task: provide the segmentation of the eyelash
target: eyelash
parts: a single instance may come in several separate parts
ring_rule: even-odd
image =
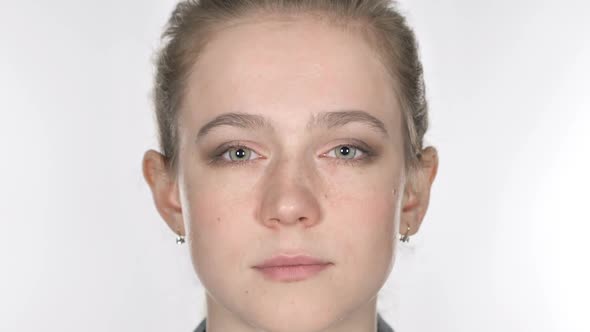
[[[216,155],[211,159],[209,163],[212,164],[227,165],[231,167],[237,167],[244,166],[255,160],[237,161],[229,161],[223,158],[224,154],[233,149],[244,149],[249,150],[255,153],[255,151],[242,144],[237,143],[227,145],[222,152]],[[356,166],[373,158],[375,155],[372,151],[354,144],[341,144],[331,149],[328,153],[338,148],[344,147],[344,146],[352,148],[362,152],[363,156],[355,159],[329,158],[336,159],[336,163],[340,163],[345,165]]]

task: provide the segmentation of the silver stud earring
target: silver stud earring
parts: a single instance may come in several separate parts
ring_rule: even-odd
[[[410,230],[410,226],[408,224],[406,233],[402,236],[400,237],[400,241],[403,242],[409,242],[409,238],[408,234]]]
[[[178,234],[176,239],[176,243],[178,244],[182,244],[185,243],[185,237],[182,235]]]

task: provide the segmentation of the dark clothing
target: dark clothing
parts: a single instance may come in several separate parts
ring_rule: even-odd
[[[384,321],[380,315],[379,313],[377,316],[378,319],[377,324],[377,332],[394,332],[394,330]],[[206,318],[201,321],[201,322],[194,332],[206,332]]]

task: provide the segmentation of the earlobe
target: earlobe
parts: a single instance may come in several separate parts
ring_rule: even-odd
[[[158,152],[153,150],[149,150],[144,155],[142,166],[143,174],[144,178],[151,190],[155,206],[161,216],[173,232],[179,235],[185,234],[184,226],[182,216],[182,210],[178,193],[177,181],[172,178],[166,169],[164,156]]]

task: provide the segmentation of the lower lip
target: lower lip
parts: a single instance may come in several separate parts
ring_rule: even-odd
[[[318,264],[314,265],[307,265],[285,266],[266,267],[264,268],[256,267],[255,269],[259,271],[267,278],[275,281],[288,282],[299,281],[304,280],[317,274],[329,267],[332,264]]]

